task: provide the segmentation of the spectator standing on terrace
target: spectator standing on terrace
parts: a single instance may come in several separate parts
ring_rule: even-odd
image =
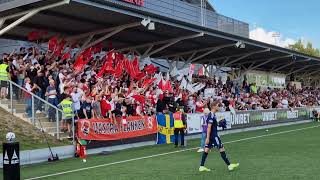
[[[51,105],[56,106],[59,104],[58,101],[57,96],[57,92],[55,87],[55,83],[54,80],[50,80],[49,85],[46,90],[45,96],[49,97],[48,98],[48,101]],[[49,121],[55,121],[56,116],[55,109],[51,107],[49,107],[48,111]]]
[[[163,100],[163,94],[160,94],[158,99],[157,102],[156,106],[156,110],[158,114],[165,113],[163,112],[166,108],[166,106]]]
[[[1,65],[0,63],[0,73],[1,89],[1,96],[0,98],[3,99],[7,98],[8,93],[7,90],[8,84],[7,80],[11,79],[10,78],[9,72],[9,68],[7,59],[4,59],[2,63]]]
[[[25,91],[25,96],[26,110],[27,117],[30,118],[32,117],[32,95],[29,93],[33,93],[37,87],[35,85],[31,84],[31,82],[30,78],[26,78],[25,81],[25,83],[24,88],[28,91]]]
[[[288,108],[289,107],[289,103],[286,97],[284,97],[281,102],[282,106],[282,108]]]
[[[250,92],[253,94],[257,94],[257,88],[256,83],[253,83],[250,87]]]
[[[85,119],[90,119],[95,117],[92,104],[92,99],[91,97],[87,97],[86,101],[82,104],[81,108],[82,108]]]
[[[63,114],[63,118],[61,122],[61,130],[63,131],[67,131],[69,133],[69,137],[72,137],[71,124],[72,126],[73,118],[74,114],[73,113],[71,97],[70,96],[66,96],[63,100],[59,105],[61,108],[62,106]]]
[[[72,93],[71,92],[71,96],[73,103],[73,108],[74,114],[75,114],[77,119],[79,119],[79,115],[81,114],[80,109],[81,109],[81,105],[80,103],[82,95],[81,92],[80,93],[77,87],[74,87]]]
[[[35,78],[33,83],[36,85],[37,89],[35,93],[36,95],[42,99],[44,99],[45,89],[46,91],[46,86],[45,82],[44,75],[40,68],[40,65],[39,65],[35,68],[37,68],[37,74]],[[42,109],[42,102],[40,100],[36,99],[35,102],[35,107],[36,113],[41,113]]]

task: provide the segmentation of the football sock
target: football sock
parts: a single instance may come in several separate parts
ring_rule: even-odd
[[[208,155],[208,153],[207,152],[203,152],[201,161],[201,165],[199,166],[204,166],[206,159]]]
[[[220,153],[221,157],[228,166],[230,165],[230,163],[226,155],[225,151],[221,152]]]

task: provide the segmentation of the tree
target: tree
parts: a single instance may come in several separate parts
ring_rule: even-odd
[[[290,45],[289,44],[289,49],[291,49],[298,52],[304,53],[309,55],[314,56],[320,57],[320,50],[316,48],[313,48],[313,46],[311,42],[308,42],[306,46],[303,43],[301,39],[299,40],[294,44]]]

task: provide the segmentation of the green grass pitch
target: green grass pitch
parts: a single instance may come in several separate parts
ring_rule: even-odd
[[[240,162],[240,167],[234,171],[229,172],[217,151],[212,151],[208,156],[206,167],[211,168],[212,172],[198,172],[201,154],[196,152],[196,149],[190,149],[199,146],[199,139],[188,141],[188,145],[185,149],[175,148],[171,145],[163,145],[143,147],[131,149],[115,152],[109,155],[101,155],[89,156],[86,163],[82,163],[81,159],[71,159],[63,160],[50,164],[46,163],[29,166],[25,166],[21,168],[21,174],[23,179],[28,179],[52,174],[56,175],[40,178],[41,179],[64,180],[181,180],[204,180],[208,179],[221,180],[320,180],[320,130],[319,123],[308,123],[306,124],[294,125],[269,129],[269,131],[261,130],[225,135],[221,137],[224,143],[228,157],[233,162]],[[156,156],[140,159],[139,158],[152,155]],[[185,150],[181,152],[173,152],[173,151]]]

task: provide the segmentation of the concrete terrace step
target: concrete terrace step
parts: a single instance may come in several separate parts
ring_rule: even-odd
[[[25,104],[25,100],[23,99],[19,100],[13,100],[13,104]],[[0,103],[3,104],[10,104],[10,102],[11,104],[10,99],[0,99]]]
[[[60,136],[59,139],[62,140],[69,139],[69,133],[65,132],[60,132],[59,135]],[[55,135],[57,135],[56,131],[55,133],[47,133],[55,137],[58,137]]]
[[[43,127],[43,130],[48,133],[50,134],[51,133],[56,133],[57,131],[56,127]],[[60,133],[64,133],[61,131],[60,129]]]
[[[23,108],[24,109],[28,106],[25,104],[17,104],[13,103],[13,108],[16,109],[22,109]],[[11,106],[12,105],[8,104],[8,108],[11,108]]]
[[[41,124],[43,128],[49,128],[56,127],[56,122],[42,122],[41,120]],[[39,122],[37,120],[35,124],[35,125],[40,128],[41,127]]]

